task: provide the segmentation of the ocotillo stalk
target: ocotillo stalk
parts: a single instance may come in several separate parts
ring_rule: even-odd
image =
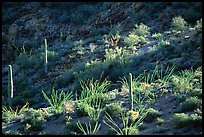
[[[48,70],[46,69],[48,69],[47,66],[48,61],[47,58],[47,40],[45,38],[45,64],[44,62],[45,68],[45,74],[47,75]]]
[[[12,71],[12,67],[13,66],[9,65],[8,74],[8,100],[9,106],[12,106],[13,92],[13,84]]]
[[[129,84],[129,109],[132,110],[133,110],[133,95],[132,82],[132,75],[133,74],[129,73],[130,77]]]

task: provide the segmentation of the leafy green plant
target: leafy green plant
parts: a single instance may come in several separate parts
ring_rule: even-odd
[[[86,128],[83,127],[80,121],[78,121],[77,125],[79,129],[83,132],[84,135],[95,135],[98,131],[100,128],[101,124],[100,124],[97,122],[95,122],[95,124],[93,128],[92,128],[91,124],[92,125],[89,120],[89,123],[85,123]]]
[[[42,90],[43,97],[46,99],[51,106],[53,110],[57,115],[62,113],[64,105],[64,103],[68,100],[72,98],[72,92],[68,93],[65,94],[62,89],[62,91],[61,91],[59,95],[58,96],[58,91],[56,91],[56,93],[54,88],[52,88],[51,98],[48,98],[48,97],[44,91]]]
[[[105,116],[105,118],[112,124],[107,123],[104,119],[103,121],[105,125],[106,124],[109,127],[114,131],[118,134],[116,135],[136,135],[138,132],[138,127],[141,126],[142,122],[145,117],[147,113],[147,112],[142,115],[141,116],[138,120],[137,118],[134,122],[129,123],[130,117],[130,116],[125,114],[125,112],[123,112],[122,114],[121,112],[122,123],[123,121],[123,126],[122,128],[117,125],[117,124],[107,112]]]
[[[202,100],[196,97],[191,97],[189,98],[184,102],[181,104],[181,111],[183,112],[188,111],[192,111],[202,106]]]
[[[176,126],[180,128],[188,126],[198,127],[202,127],[202,116],[200,116],[197,114],[189,114],[181,113],[177,113],[173,116],[172,121],[176,123]]]
[[[186,30],[188,23],[180,16],[176,16],[178,17],[174,17],[172,20],[172,26],[175,30],[182,31]]]

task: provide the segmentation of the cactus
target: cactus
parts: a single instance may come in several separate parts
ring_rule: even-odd
[[[132,75],[133,74],[129,73],[130,77],[129,86],[129,109],[132,110],[133,110],[133,95],[132,82]]]
[[[12,71],[12,67],[13,66],[9,65],[8,74],[8,100],[9,106],[12,106],[13,92],[13,84]]]
[[[45,74],[47,75],[48,70],[47,65],[48,62],[47,57],[47,40],[45,38],[45,63],[44,61],[45,69]]]

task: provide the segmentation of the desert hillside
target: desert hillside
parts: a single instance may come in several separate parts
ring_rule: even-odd
[[[193,135],[202,134],[202,2],[2,2],[2,133],[9,135],[87,135],[91,134],[98,135]]]

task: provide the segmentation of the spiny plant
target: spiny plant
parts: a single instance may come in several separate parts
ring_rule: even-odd
[[[157,62],[154,70],[152,71],[154,72],[150,72],[146,74],[146,72],[144,72],[143,77],[144,82],[150,84],[154,82],[159,82],[163,84],[164,84],[169,80],[175,69],[175,66],[169,67],[168,65],[167,68],[166,68],[164,73],[161,68],[159,71],[159,69],[158,62]]]
[[[101,100],[104,100],[100,97],[102,97],[102,94],[107,92],[109,87],[110,87],[110,81],[104,80],[106,81],[101,82],[97,80],[96,81],[90,80],[89,80],[86,82],[80,81],[81,87],[82,89],[81,94],[79,99],[82,100],[86,101],[87,103],[93,107],[95,107],[99,106]]]
[[[63,110],[64,105],[66,101],[71,99],[73,95],[72,96],[72,92],[68,93],[64,93],[62,89],[60,93],[58,96],[58,91],[55,91],[54,86],[52,89],[51,97],[50,99],[42,89],[42,93],[44,97],[48,102],[51,106],[56,115],[61,114]]]
[[[6,123],[10,122],[11,121],[15,118],[17,118],[17,116],[29,108],[29,103],[27,102],[18,112],[18,108],[17,106],[16,110],[12,109],[9,105],[9,108],[5,107],[7,106],[2,106],[2,112],[3,110],[2,115],[2,121]]]
[[[85,123],[86,128],[83,127],[80,121],[78,121],[77,125],[79,129],[83,132],[84,135],[95,135],[97,133],[101,126],[102,125],[97,122],[94,122],[95,124],[93,128],[92,127],[92,123],[91,125],[90,121],[87,123]]]
[[[9,112],[16,117],[19,113],[20,114],[25,110],[29,108],[29,104],[27,101],[26,103],[18,112],[18,107],[16,107],[16,110],[12,109],[9,105],[9,110],[6,106],[2,106],[3,113],[4,112]]]
[[[142,123],[142,122],[145,117],[147,113],[148,112],[143,113],[139,119],[135,119],[135,121],[130,123],[129,122],[130,118],[131,119],[129,115],[126,114],[126,112],[122,112],[124,113],[121,113],[122,123],[123,121],[123,126],[122,128],[117,125],[117,124],[107,112],[105,116],[105,118],[112,124],[107,123],[104,119],[103,121],[105,125],[106,124],[109,127],[114,131],[115,131],[117,135],[133,135],[137,134],[138,130],[138,128]]]
[[[175,93],[179,93],[183,92],[186,93],[192,90],[193,88],[192,81],[196,75],[197,71],[194,72],[191,68],[191,70],[183,70],[179,72],[178,71],[178,75],[173,75],[172,78],[172,83],[174,87],[175,89],[176,87],[177,92]]]
[[[13,92],[13,82],[12,71],[12,67],[13,66],[9,65],[8,74],[8,100],[9,106],[12,106]]]

